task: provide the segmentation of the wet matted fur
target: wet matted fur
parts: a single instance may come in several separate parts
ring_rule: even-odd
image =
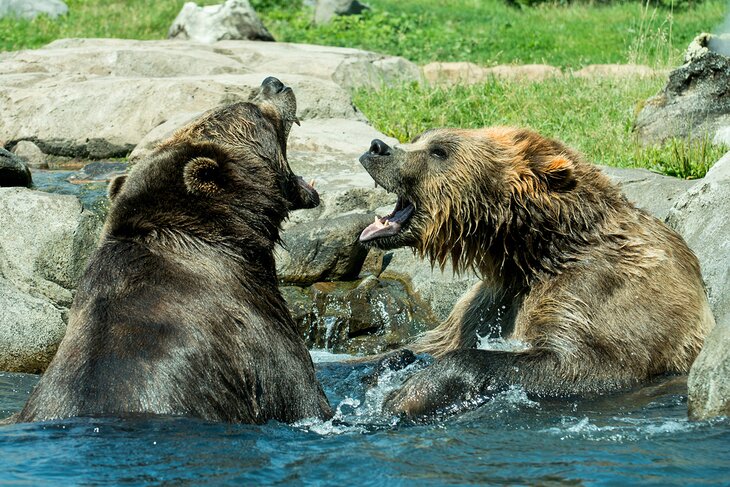
[[[409,144],[393,148],[376,139],[360,161],[378,184],[400,196],[394,212],[366,228],[360,237],[364,244],[384,249],[409,246],[442,268],[450,261],[456,270],[474,269],[483,279],[461,298],[448,318],[439,326],[418,339],[409,349],[434,355],[439,359],[434,365],[412,377],[386,400],[386,407],[415,416],[488,395],[518,383],[530,394],[544,396],[586,395],[625,389],[663,373],[687,373],[714,323],[701,278],[698,261],[679,235],[645,212],[633,206],[600,170],[564,144],[524,129],[497,127],[477,130],[440,129],[428,131]],[[526,350],[507,352],[476,349],[478,337],[497,334],[524,342]]]
[[[291,171],[286,158],[286,137],[295,119],[296,103],[292,91],[274,78],[267,78],[250,102],[233,104],[209,112],[160,145],[150,157],[136,165],[129,175],[114,180],[108,189],[112,203],[101,240],[81,281],[71,310],[68,328],[58,352],[15,421],[28,422],[79,416],[152,414],[186,415],[214,421],[262,423],[272,419],[289,422],[308,417],[331,417],[329,404],[316,378],[311,359],[278,289],[273,253],[283,219],[291,209],[317,206],[318,194]]]

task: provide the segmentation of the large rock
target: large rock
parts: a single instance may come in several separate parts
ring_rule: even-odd
[[[95,247],[102,223],[98,215],[83,208],[76,197],[44,193],[21,188],[2,188],[0,192],[0,278],[2,285],[0,311],[0,370],[35,372],[44,369],[63,335],[63,324],[72,301],[73,293],[90,254]]]
[[[321,281],[348,280],[357,277],[367,254],[367,249],[359,244],[358,237],[361,231],[372,220],[368,215],[352,214],[324,220],[318,220],[293,226],[282,234],[283,246],[277,253],[277,270],[280,279],[287,284],[308,285]]]
[[[730,57],[722,54],[730,43],[730,36],[718,37],[707,34],[701,34],[692,41],[685,55],[685,64],[670,73],[668,83],[659,94],[647,101],[637,118],[635,129],[643,143],[648,144],[658,143],[672,137],[687,138],[707,137],[711,140],[715,139],[718,132],[730,127]]]
[[[357,0],[318,0],[315,7],[314,19],[315,23],[320,24],[329,23],[335,16],[350,15],[356,15],[361,13],[368,8],[368,7]]]
[[[711,418],[717,416],[730,416],[730,321],[726,320],[718,322],[715,328],[708,336],[701,352],[691,368],[688,380],[688,413],[691,419],[699,420]]]
[[[0,101],[5,109],[0,112],[0,133],[4,147],[13,147],[19,141],[31,141],[46,155],[97,159],[126,156],[153,131],[168,133],[192,116],[224,103],[247,99],[250,91],[269,75],[280,76],[297,92],[300,118],[305,121],[311,119],[336,119],[364,123],[364,118],[353,106],[349,89],[370,84],[375,85],[385,80],[419,80],[418,68],[408,61],[358,50],[318,46],[241,41],[224,41],[211,45],[182,41],[140,41],[113,39],[67,39],[53,42],[42,49],[9,53],[0,59]]]
[[[12,148],[12,152],[27,164],[31,168],[44,168],[48,167],[48,160],[46,155],[36,145],[29,141],[21,141]]]
[[[48,366],[64,334],[66,327],[66,309],[55,306],[50,302],[21,291],[5,279],[0,277],[0,370],[13,372],[40,373]]]
[[[383,269],[380,278],[397,280],[408,284],[408,288],[419,295],[425,302],[429,303],[434,314],[439,320],[443,320],[447,317],[458,300],[464,293],[480,280],[473,272],[469,271],[462,274],[455,274],[451,269],[449,264],[443,271],[437,267],[433,268],[428,260],[424,260],[417,256],[411,249],[405,248],[387,252],[383,257]]]
[[[712,171],[688,190],[677,202],[668,215],[667,222],[680,233],[699,259],[708,293],[708,297],[717,322],[730,322],[730,247],[730,179],[730,157],[726,156],[714,166]]]
[[[652,172],[645,169],[625,168],[618,168],[606,166],[600,167],[612,180],[620,185],[622,191],[632,203],[648,212],[657,218],[663,221],[678,199],[684,195],[688,189],[694,185],[695,181],[680,179]]]
[[[7,17],[15,17],[30,20],[40,15],[46,15],[51,18],[56,18],[61,15],[65,15],[68,11],[68,7],[62,0],[0,0],[0,18]]]
[[[72,293],[84,269],[85,263],[94,248],[101,225],[100,216],[83,208],[77,197],[52,194],[21,188],[1,188],[0,196],[0,275],[21,290],[34,296],[46,299],[59,306],[67,307],[71,304]]]
[[[689,415],[695,419],[703,419],[718,415],[730,415],[730,298],[730,221],[727,217],[730,212],[730,152],[714,166],[708,174],[687,192],[677,203],[668,216],[668,221],[684,238],[699,258],[711,306],[716,319],[717,326],[707,338],[701,352],[691,370],[688,383]]]
[[[22,160],[14,154],[0,147],[0,187],[30,187],[32,183],[31,173],[23,160]]]
[[[274,41],[273,37],[263,24],[248,0],[226,0],[224,4],[200,7],[193,2],[186,2],[169,30],[168,37],[172,39],[190,40],[210,44],[222,40],[247,40]]]

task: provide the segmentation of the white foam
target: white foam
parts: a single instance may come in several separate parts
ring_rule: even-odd
[[[477,336],[478,338],[478,343],[477,348],[484,350],[519,352],[527,350],[531,347],[529,344],[523,341],[515,339],[499,338],[493,338]]]
[[[548,428],[541,431],[560,436],[561,440],[565,440],[578,438],[594,441],[637,441],[659,435],[671,435],[690,431],[698,426],[686,420],[672,420],[655,418],[613,417],[609,420],[614,424],[600,426],[594,423],[588,418],[562,417],[561,426]]]
[[[325,363],[345,361],[346,360],[355,358],[355,355],[345,354],[336,354],[324,349],[313,349],[309,351],[313,362],[316,363]]]

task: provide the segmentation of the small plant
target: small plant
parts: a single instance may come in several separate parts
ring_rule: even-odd
[[[714,163],[722,157],[730,148],[724,145],[714,146],[709,137],[692,138],[689,136],[685,138],[673,138],[660,145],[637,149],[636,160],[640,165],[668,175],[684,179],[695,179],[702,178]]]

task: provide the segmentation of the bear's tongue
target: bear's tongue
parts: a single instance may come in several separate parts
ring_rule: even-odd
[[[402,223],[406,221],[412,214],[414,210],[413,204],[399,197],[394,210],[391,214],[385,217],[381,218],[376,217],[374,222],[363,230],[359,238],[360,242],[365,242],[377,238],[395,235],[400,231]]]

